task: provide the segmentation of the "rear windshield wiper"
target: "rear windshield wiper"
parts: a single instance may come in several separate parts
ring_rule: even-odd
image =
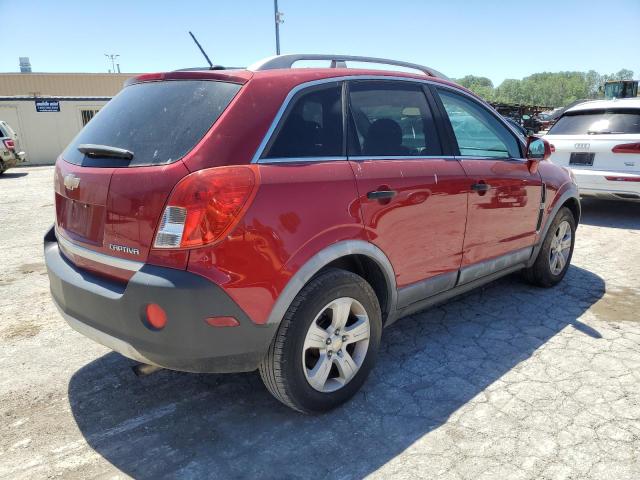
[[[134,157],[134,153],[128,150],[120,148],[105,145],[89,144],[82,144],[77,147],[78,151],[90,157],[103,157],[120,158],[130,160]]]

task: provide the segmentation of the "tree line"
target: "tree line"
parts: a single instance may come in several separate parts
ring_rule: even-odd
[[[587,99],[603,97],[602,87],[605,81],[612,80],[633,80],[634,71],[623,69],[616,73],[610,74],[601,74],[592,70],[585,72],[570,71],[560,72],[546,72],[533,74],[520,80],[516,79],[507,79],[495,88],[490,78],[468,75],[455,81],[490,102],[499,103],[534,105],[553,107],[560,107],[579,99]]]

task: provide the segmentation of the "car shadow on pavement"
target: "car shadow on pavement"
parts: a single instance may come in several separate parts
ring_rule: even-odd
[[[581,200],[582,210],[582,217],[579,223],[593,226],[640,230],[640,202],[605,200],[594,198],[584,198]]]
[[[2,174],[0,174],[0,179],[15,178],[23,177],[28,175],[30,173],[28,172],[6,172]]]
[[[129,368],[135,363],[115,353],[106,354],[74,373],[68,388],[71,411],[88,444],[121,471],[138,479],[175,478],[361,478],[381,467],[433,430],[444,424],[451,415],[484,391],[565,328],[575,328],[592,337],[599,338],[598,332],[577,319],[604,294],[605,284],[601,277],[572,265],[562,283],[553,289],[537,289],[510,276],[441,306],[407,317],[384,331],[378,363],[362,390],[350,403],[321,416],[303,416],[283,406],[269,395],[256,373],[225,375],[199,375],[164,371],[137,379]]]

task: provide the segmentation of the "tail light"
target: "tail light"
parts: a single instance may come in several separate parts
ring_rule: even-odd
[[[625,144],[620,144],[613,147],[612,150],[613,153],[621,153],[640,154],[640,143],[629,143]]]
[[[606,180],[611,181],[615,181],[636,182],[640,182],[640,176],[633,176],[635,177],[629,176],[605,176]]]
[[[170,196],[160,221],[154,242],[154,248],[194,248],[213,243],[221,239],[235,226],[251,203],[259,185],[259,172],[256,166],[244,165],[242,166],[218,167],[199,171],[186,176],[176,186]]]
[[[3,142],[6,148],[11,151],[15,150],[15,144],[14,140],[10,139],[5,139]]]

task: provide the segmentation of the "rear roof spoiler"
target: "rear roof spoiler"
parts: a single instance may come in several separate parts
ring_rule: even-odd
[[[347,68],[346,61],[354,62],[372,63],[397,66],[420,71],[429,76],[450,80],[445,75],[436,70],[426,66],[397,60],[372,57],[343,55],[315,54],[286,54],[264,58],[246,68],[251,71],[259,71],[275,69],[288,69],[292,68],[294,63],[307,60],[323,60],[330,61],[330,68]]]

